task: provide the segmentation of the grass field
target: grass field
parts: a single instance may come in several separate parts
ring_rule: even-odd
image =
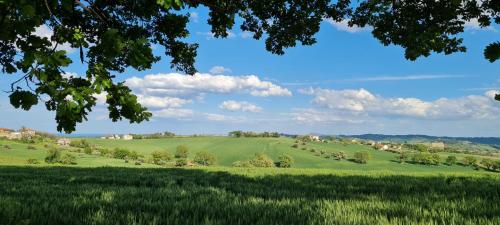
[[[118,147],[136,151],[146,156],[157,150],[168,150],[173,154],[177,145],[186,145],[189,149],[191,160],[195,152],[206,151],[215,154],[218,160],[216,166],[188,168],[164,168],[151,164],[137,165],[118,159],[75,152],[70,148],[62,152],[77,156],[77,165],[46,164],[44,160],[47,150],[55,145],[46,143],[26,144],[0,139],[0,224],[197,224],[264,224],[419,224],[496,225],[500,223],[500,174],[456,165],[429,166],[395,162],[397,154],[376,150],[360,145],[345,145],[334,143],[310,143],[292,149],[295,140],[286,138],[177,137],[165,139],[124,141],[116,140],[86,139],[92,144],[111,149]],[[250,159],[256,153],[265,153],[275,160],[282,154],[291,155],[295,160],[294,168],[238,168],[230,167],[234,161]],[[318,156],[311,152],[311,148],[331,152],[345,151],[348,159],[339,161]],[[366,165],[350,161],[356,151],[369,151],[371,158]],[[28,167],[25,162],[30,158],[38,159],[40,164]],[[465,155],[452,154],[460,159]],[[450,153],[441,153],[443,158]]]

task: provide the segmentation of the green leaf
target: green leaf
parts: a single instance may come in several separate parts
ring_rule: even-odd
[[[484,51],[484,55],[486,59],[493,63],[494,62],[500,58],[500,42],[494,42],[496,43],[492,43],[486,47]]]
[[[16,90],[9,96],[10,100],[10,102],[15,108],[19,108],[20,107],[25,110],[30,110],[32,106],[38,104],[38,100],[37,95],[36,95],[28,91],[24,91]]]

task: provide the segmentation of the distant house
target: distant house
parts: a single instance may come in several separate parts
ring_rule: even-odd
[[[313,135],[309,135],[309,139],[312,141],[320,141],[320,137],[318,136]]]
[[[445,146],[444,142],[432,142],[430,146],[431,148],[440,150],[444,150]]]
[[[0,137],[7,137],[7,139],[13,130],[6,128],[0,128]]]
[[[123,135],[122,138],[124,140],[132,140],[133,138],[133,136],[131,135],[126,134],[128,135]]]
[[[8,139],[21,139],[22,137],[22,133],[20,132],[11,132],[8,137]]]
[[[112,136],[115,138],[113,139],[117,140],[121,139],[119,135],[116,134]]]
[[[22,136],[32,137],[35,136],[36,132],[35,130],[28,128],[24,128],[24,127],[20,129],[19,132],[20,132]]]
[[[389,145],[382,145],[380,149],[380,150],[384,150],[384,151],[389,149]]]
[[[71,142],[71,140],[67,138],[62,138],[57,140],[57,144],[61,146],[69,146]]]

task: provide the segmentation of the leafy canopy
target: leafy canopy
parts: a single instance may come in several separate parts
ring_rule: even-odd
[[[56,111],[57,131],[73,132],[77,123],[81,123],[96,104],[96,95],[105,94],[110,120],[115,121],[126,119],[133,123],[139,123],[148,119],[153,115],[137,102],[137,98],[123,82],[116,82],[116,76],[130,68],[140,71],[148,69],[161,58],[153,54],[152,45],[162,46],[170,60],[171,67],[187,74],[194,74],[198,44],[183,41],[190,35],[186,27],[190,17],[184,12],[191,8],[206,7],[210,10],[208,22],[215,37],[228,37],[228,31],[234,27],[236,17],[242,18],[241,29],[251,33],[255,39],[265,38],[265,47],[267,51],[280,55],[285,53],[285,49],[299,44],[310,45],[316,43],[315,34],[319,31],[321,22],[326,19],[336,21],[348,20],[351,26],[372,26],[372,35],[385,45],[398,45],[405,49],[405,57],[411,61],[434,52],[448,54],[467,51],[458,35],[464,31],[465,21],[477,20],[482,28],[494,23],[500,23],[500,0],[494,0],[368,0],[353,2],[346,0],[271,0],[267,1],[249,0],[238,1],[232,0],[44,0],[37,1],[21,0],[0,0],[0,64],[3,74],[14,74],[19,77],[9,88],[11,103],[14,107],[28,110],[34,105],[43,102],[48,110]],[[67,76],[65,70],[73,62],[66,51],[59,49],[63,45],[68,45],[79,53],[79,63],[87,65],[86,75],[79,77]],[[493,62],[500,58],[500,42],[495,42],[486,47],[484,53],[486,59]],[[40,25],[49,28],[53,33],[50,38],[37,36],[33,33]]]

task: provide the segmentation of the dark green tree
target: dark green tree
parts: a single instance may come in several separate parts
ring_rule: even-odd
[[[123,82],[118,82],[116,76],[131,68],[141,71],[148,69],[161,58],[153,54],[152,45],[162,46],[172,68],[188,74],[194,74],[198,44],[184,42],[190,34],[186,27],[190,17],[184,12],[191,8],[206,7],[210,11],[208,22],[215,37],[224,38],[235,25],[237,17],[241,19],[240,29],[251,33],[255,39],[265,38],[265,49],[277,55],[285,54],[285,49],[299,44],[310,45],[316,43],[315,34],[319,31],[321,22],[325,20],[341,21],[348,20],[350,26],[373,27],[372,35],[385,45],[398,45],[405,49],[405,57],[411,61],[434,52],[448,54],[467,51],[459,34],[463,32],[465,21],[477,20],[482,28],[500,22],[500,0],[454,0],[446,1],[424,0],[364,0],[357,2],[346,0],[274,0],[268,1],[246,0],[77,0],[0,0],[0,63],[3,74],[14,74],[19,77],[9,87],[11,105],[28,111],[32,106],[43,102],[47,110],[54,111],[58,131],[73,132],[77,123],[83,122],[96,103],[96,94],[105,94],[109,117],[113,121],[126,119],[133,123],[139,123],[148,119],[153,115],[137,102],[137,98]],[[67,45],[79,52],[79,62],[87,66],[86,75],[79,77],[65,76],[65,68],[74,63],[68,56],[67,52],[57,47]],[[500,58],[500,44],[496,42],[485,47],[484,56],[493,63]],[[53,32],[50,38],[36,36],[34,32],[39,26],[45,26]]]

